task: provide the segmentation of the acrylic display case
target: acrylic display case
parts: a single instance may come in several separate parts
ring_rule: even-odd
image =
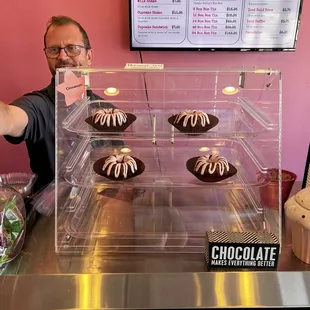
[[[253,68],[249,69],[169,68],[161,70],[134,70],[115,68],[83,68],[63,69],[56,71],[56,194],[69,186],[68,199],[56,199],[56,252],[61,254],[112,253],[120,252],[143,253],[181,252],[185,253],[204,252],[206,231],[216,229],[232,232],[265,231],[274,233],[280,241],[282,208],[281,195],[281,173],[276,181],[278,185],[272,189],[277,198],[276,206],[269,201],[268,190],[273,177],[271,170],[281,171],[281,97],[281,74],[278,70]],[[237,168],[237,174],[220,182],[202,182],[187,170],[186,163],[190,157],[217,154],[224,157]],[[123,181],[114,181],[97,174],[93,168],[94,162],[106,156],[123,153],[136,157],[143,161],[145,168],[141,175]],[[84,121],[107,103],[136,116],[136,120],[123,132],[100,132]],[[168,118],[182,110],[199,110],[218,117],[219,123],[207,132],[199,134],[182,133],[168,122]]]

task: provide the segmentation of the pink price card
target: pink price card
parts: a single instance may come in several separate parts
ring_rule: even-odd
[[[67,106],[69,106],[77,101],[82,99],[85,91],[85,78],[83,77],[78,77],[71,71],[69,70],[65,72],[64,77],[64,82],[56,86],[56,90],[65,95],[65,102]]]

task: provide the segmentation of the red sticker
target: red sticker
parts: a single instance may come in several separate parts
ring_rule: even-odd
[[[85,91],[85,81],[84,77],[77,77],[73,72],[69,70],[65,72],[64,77],[64,82],[60,84],[55,89],[63,94],[64,94],[65,98],[66,105],[69,106],[77,101],[82,99]]]

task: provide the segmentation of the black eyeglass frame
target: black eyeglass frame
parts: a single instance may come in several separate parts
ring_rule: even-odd
[[[57,59],[55,58],[59,57],[61,50],[63,49],[68,57],[76,57],[80,55],[81,53],[81,48],[85,48],[83,49],[88,50],[92,48],[90,47],[75,44],[71,44],[64,47],[57,47],[58,49],[58,54],[53,57],[48,56],[46,50],[50,48],[57,48],[55,47],[46,47],[43,49],[47,58],[53,59]],[[70,47],[79,47],[79,53],[75,55],[70,56],[69,54],[68,56],[68,51],[66,49]]]

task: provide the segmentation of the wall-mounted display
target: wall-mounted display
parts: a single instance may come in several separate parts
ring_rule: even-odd
[[[132,50],[159,50],[163,49],[182,50],[208,50],[212,51],[221,50],[258,51],[295,51],[302,4],[302,0],[290,0],[286,1],[264,0],[259,1],[251,0],[223,0],[219,1],[195,0],[130,0],[130,23],[131,35],[130,46]]]

